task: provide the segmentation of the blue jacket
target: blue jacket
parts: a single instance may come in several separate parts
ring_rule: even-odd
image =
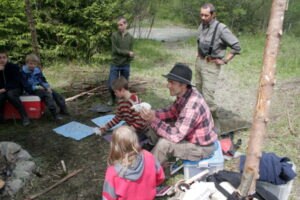
[[[37,67],[35,67],[33,71],[29,70],[27,66],[25,64],[22,68],[22,75],[25,83],[24,86],[26,92],[31,93],[35,90],[36,90],[36,86],[41,86],[46,89],[46,88],[50,88],[50,86],[43,74],[41,70]]]
[[[290,159],[286,157],[278,157],[273,153],[265,153],[263,152],[259,167],[259,178],[258,180],[267,182],[278,185],[280,184],[284,184],[296,177],[296,173],[294,172],[292,168],[292,164],[287,162],[291,160]],[[246,156],[241,156],[240,161],[240,171],[243,172]]]
[[[10,89],[22,88],[22,80],[19,66],[15,64],[7,62],[4,68],[4,70],[0,70],[0,89],[4,89],[7,91],[12,90]]]

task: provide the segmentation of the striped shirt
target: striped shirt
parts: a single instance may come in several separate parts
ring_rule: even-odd
[[[116,125],[121,121],[123,120],[128,124],[126,125],[133,126],[138,132],[147,128],[147,123],[141,118],[140,114],[132,109],[131,108],[133,105],[141,103],[140,99],[134,94],[132,94],[129,99],[123,99],[119,100],[118,105],[118,106],[115,117],[109,122],[106,124],[106,128],[109,129]]]
[[[204,146],[209,145],[213,143],[217,140],[217,135],[213,129],[214,125],[210,110],[201,94],[199,94],[196,90],[190,89],[181,97],[178,97],[171,107],[167,109],[163,109],[155,111],[155,119],[150,125],[155,129],[157,134],[163,137],[172,142],[178,143],[183,140],[185,140],[195,144],[198,144]],[[172,125],[168,122],[173,122],[173,125]]]

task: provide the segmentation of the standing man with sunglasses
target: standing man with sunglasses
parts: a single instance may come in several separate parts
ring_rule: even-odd
[[[128,33],[127,28],[127,20],[123,17],[121,17],[117,19],[118,31],[113,33],[111,38],[112,48],[112,63],[110,67],[110,70],[108,83],[111,96],[111,98],[108,104],[109,105],[114,105],[116,97],[111,87],[112,82],[121,76],[125,77],[128,81],[130,73],[130,63],[134,57],[133,48],[133,37]]]
[[[196,70],[196,86],[198,90],[203,96],[209,107],[213,116],[215,124],[218,134],[220,134],[220,126],[218,121],[217,110],[217,106],[215,102],[214,96],[216,88],[218,77],[222,66],[226,64],[233,59],[235,55],[240,54],[241,47],[239,41],[233,33],[229,29],[225,24],[221,23],[215,19],[216,15],[216,10],[213,4],[207,3],[201,7],[200,12],[200,17],[202,22],[198,29],[198,53],[195,70]],[[225,57],[227,47],[231,48],[230,53]]]

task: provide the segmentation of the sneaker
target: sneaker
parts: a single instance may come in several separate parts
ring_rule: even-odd
[[[63,120],[64,119],[60,116],[58,115],[54,115],[56,116],[53,116],[53,120],[57,122],[59,122]]]
[[[60,109],[60,114],[65,115],[70,115],[70,114],[67,108],[63,108],[65,109]]]
[[[29,119],[27,118],[29,117],[24,117],[22,120],[22,125],[25,127],[29,125],[31,123]]]

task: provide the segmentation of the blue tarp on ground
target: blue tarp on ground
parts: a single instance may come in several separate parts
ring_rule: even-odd
[[[106,125],[106,123],[107,123],[116,115],[110,114],[112,115],[107,115],[92,119],[91,121],[96,124],[96,125],[100,127]],[[116,128],[124,124],[125,122],[126,121],[121,121],[120,123],[108,130],[109,131],[111,131]]]
[[[61,126],[54,129],[52,130],[59,134],[63,135],[63,136],[72,138],[76,140],[81,140],[81,139],[93,134],[94,132],[93,128],[75,121],[73,121],[71,122]]]

